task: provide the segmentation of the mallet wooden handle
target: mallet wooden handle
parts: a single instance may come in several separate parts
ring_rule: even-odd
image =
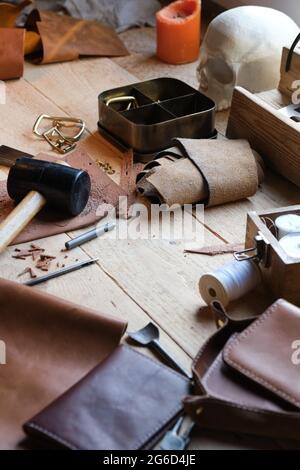
[[[2,253],[7,247],[19,234],[46,204],[46,200],[43,195],[34,191],[30,191],[27,195],[0,225],[0,253]]]

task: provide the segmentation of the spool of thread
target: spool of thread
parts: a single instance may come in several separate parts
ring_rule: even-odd
[[[299,216],[295,214],[287,214],[285,215],[280,216],[275,220],[275,224],[277,228],[278,232],[278,238],[279,240],[287,235],[291,234],[292,233],[300,233],[300,216]]]
[[[287,235],[280,239],[279,243],[286,253],[286,254],[292,258],[300,260],[300,234],[298,233],[292,233],[288,235]]]
[[[233,261],[225,265],[213,273],[209,273],[202,276],[199,282],[199,287],[200,293],[203,299],[208,305],[212,302],[217,300],[222,303],[222,305],[226,307],[231,301],[239,299],[252,290],[257,286],[261,279],[260,271],[256,263],[250,260],[243,261]]]

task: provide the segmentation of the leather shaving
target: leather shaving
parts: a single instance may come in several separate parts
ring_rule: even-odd
[[[238,251],[240,251],[244,249],[244,244],[225,244],[223,245],[210,246],[199,248],[185,248],[184,252],[191,253],[195,253],[210,256],[214,256],[224,254],[234,253]]]
[[[33,279],[37,278],[37,276],[34,271],[31,267],[29,267],[25,268],[19,275],[18,273],[18,277],[20,277],[28,273],[29,274],[31,279]]]

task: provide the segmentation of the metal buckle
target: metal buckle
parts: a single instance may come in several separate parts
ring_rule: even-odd
[[[37,119],[33,127],[33,133],[38,136],[43,138],[50,144],[52,148],[60,153],[65,154],[72,150],[76,147],[76,143],[81,137],[85,129],[85,123],[81,119],[69,117],[59,117],[42,114]],[[63,132],[63,128],[79,128],[78,132],[74,135],[68,135]],[[40,129],[43,120],[51,121],[52,124],[51,127],[44,131]]]
[[[270,266],[270,243],[264,236],[260,231],[255,238],[255,246],[250,248],[235,252],[233,257],[238,261],[253,260],[257,260],[263,264],[266,268]]]
[[[135,109],[138,108],[138,103],[137,99],[133,96],[118,96],[120,97],[116,97],[108,98],[105,103],[107,105],[105,106],[110,106],[110,104],[114,103],[125,102],[129,102],[128,106],[127,106],[126,110],[133,109],[131,108]]]

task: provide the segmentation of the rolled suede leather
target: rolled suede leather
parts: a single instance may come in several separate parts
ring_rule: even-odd
[[[125,322],[89,309],[4,279],[0,279],[0,310],[1,314],[0,339],[6,343],[6,364],[0,364],[0,449],[11,449],[24,447],[22,425],[26,421],[73,385],[111,353],[117,346],[126,327]]]
[[[139,193],[149,198],[152,202],[156,202],[170,206],[177,204],[181,205],[197,203],[202,203],[209,207],[232,202],[252,196],[256,193],[258,186],[263,180],[264,176],[259,157],[254,155],[248,142],[244,140],[225,141],[221,140],[189,139],[173,139],[177,146],[160,153],[155,160],[149,163],[137,177],[137,189]]]

